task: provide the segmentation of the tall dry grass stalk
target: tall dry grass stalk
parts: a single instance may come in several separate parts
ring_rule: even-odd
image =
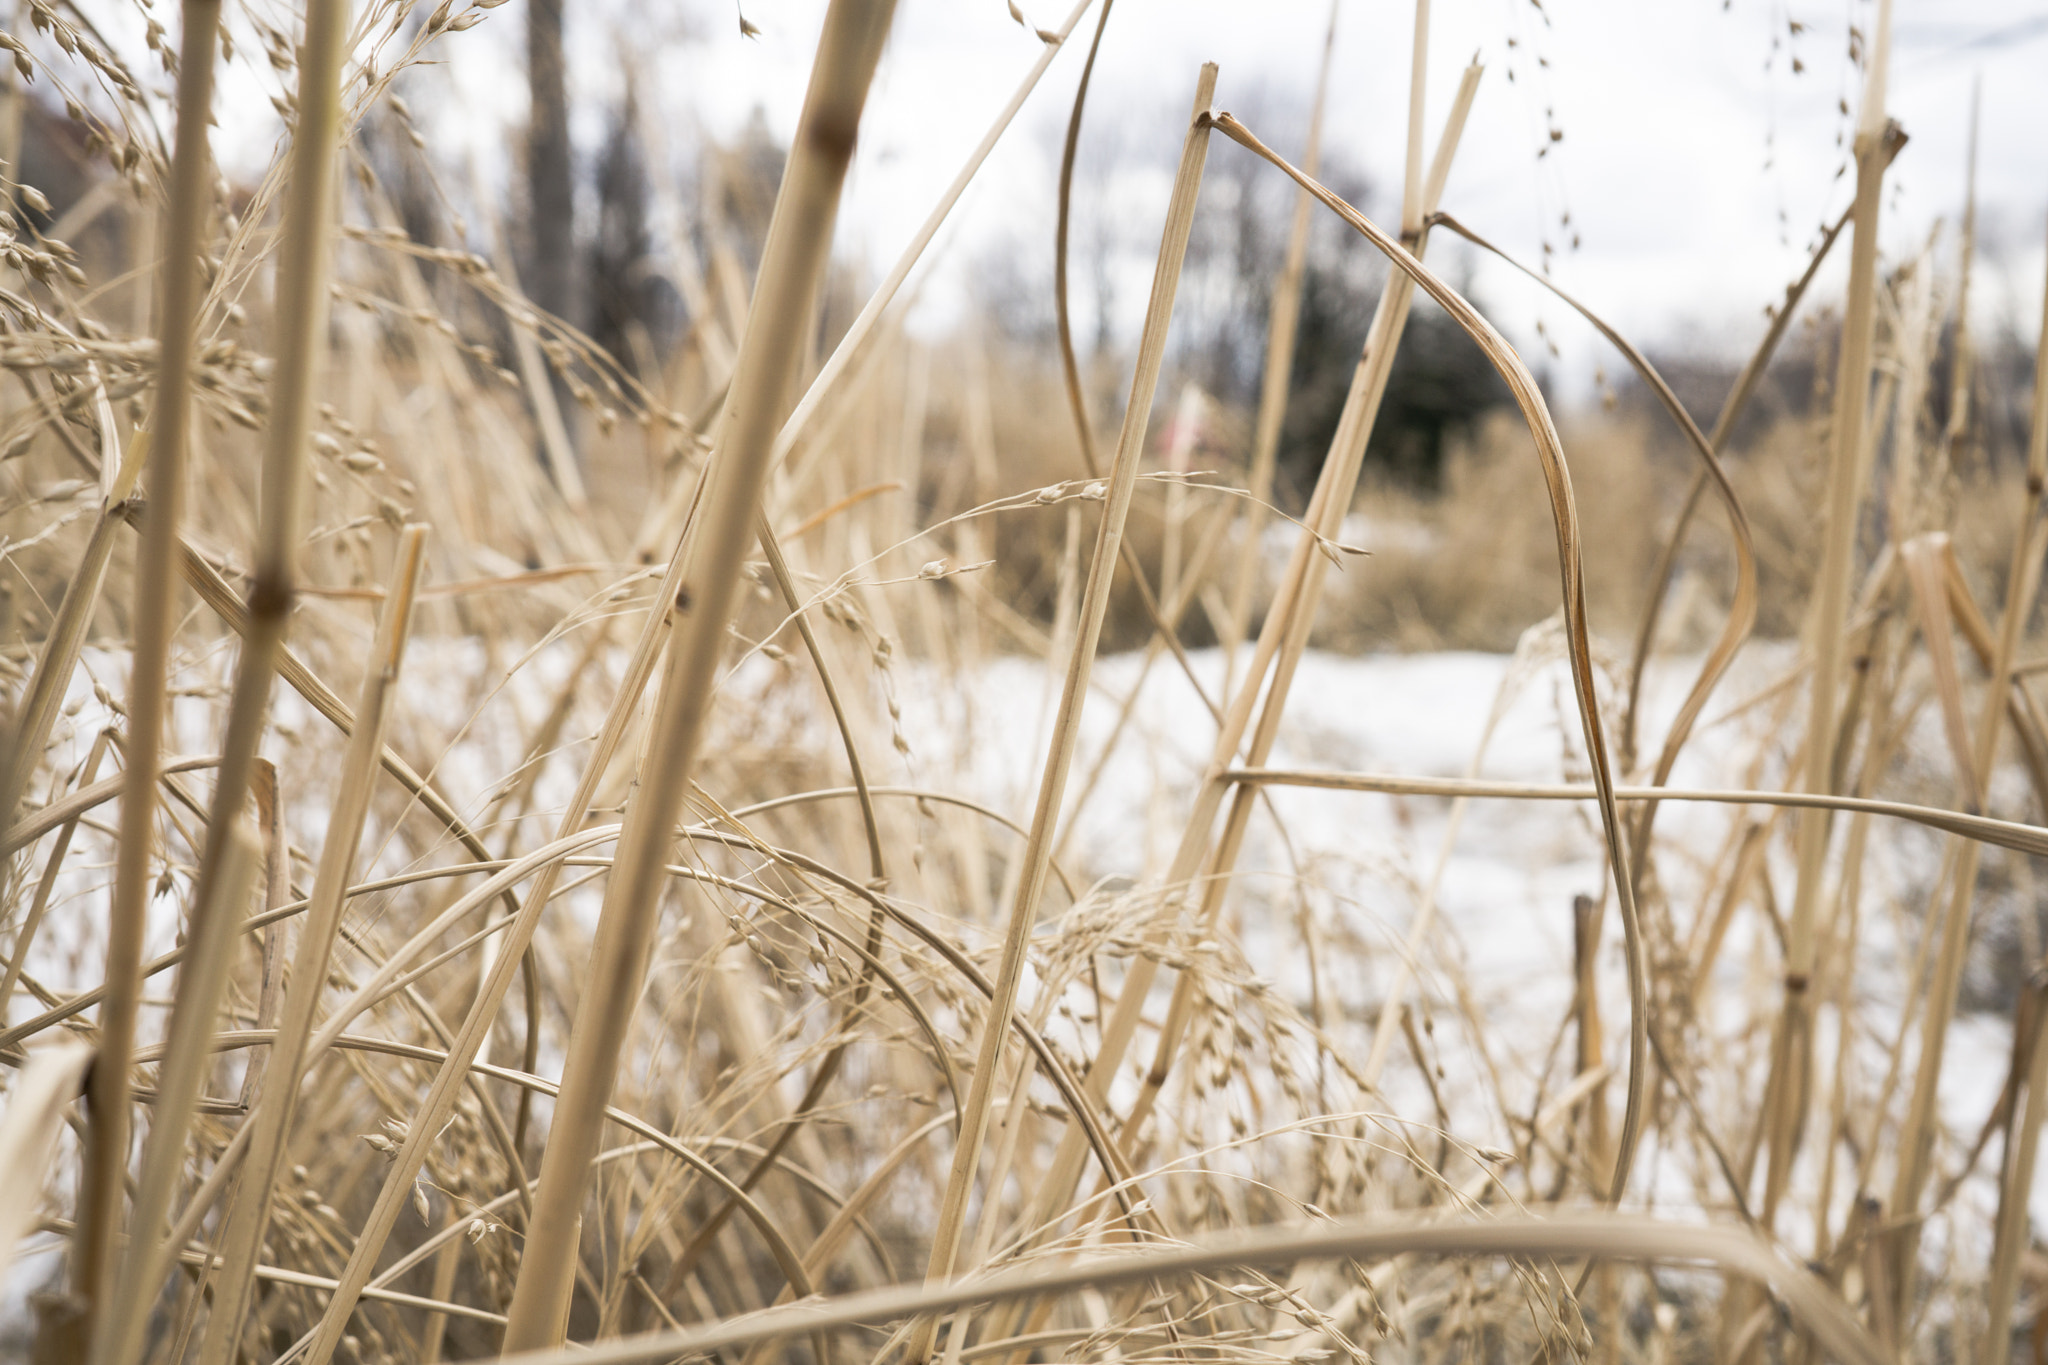
[[[1256,556],[1266,521],[1264,504],[1270,499],[1295,355],[1313,202],[1306,190],[1297,190],[1285,253],[1273,291],[1247,486],[1252,498],[1241,532],[1242,542],[1222,642],[1232,663],[1249,626],[1252,594],[1257,578]],[[1332,0],[1301,166],[1311,178],[1319,174],[1326,107],[1340,7]],[[1410,157],[1420,158],[1420,121],[1416,110],[1411,107]]]
[[[1318,179],[1322,93],[1299,169],[1197,88],[1121,411],[1090,415],[1064,296],[1105,2],[1073,97],[1052,228],[1057,349],[988,327],[939,344],[905,334],[908,281],[1088,12],[1013,34],[1022,81],[864,302],[827,247],[891,8],[834,0],[784,180],[709,144],[695,202],[650,116],[655,268],[689,305],[675,337],[630,328],[618,358],[523,297],[481,173],[458,191],[394,82],[494,7],[310,4],[305,36],[236,10],[185,39],[267,67],[291,135],[257,183],[222,198],[205,161],[201,58],[184,61],[176,156],[150,133],[167,112],[84,27],[15,54],[73,90],[111,179],[44,228],[0,234],[0,360],[25,396],[0,403],[0,529],[16,591],[0,615],[0,1062],[1,1239],[24,1279],[53,1250],[94,1297],[50,1303],[40,1348],[53,1359],[126,1362],[604,1360],[1011,1362],[1539,1359],[2000,1359],[2039,1306],[2026,1227],[2048,1071],[2029,860],[2048,855],[2048,721],[2036,699],[2048,360],[2025,460],[2000,445],[2010,357],[1967,353],[1972,233],[1956,266],[1919,242],[1888,269],[1870,200],[1905,139],[1883,119],[1879,43],[1857,149],[1859,195],[1783,298],[1708,430],[1591,295],[1531,274],[1619,350],[1654,406],[1558,428],[1521,357],[1424,259],[1432,234],[1488,235],[1439,210],[1480,75],[1467,69],[1427,158],[1428,6],[1414,9],[1399,231],[1385,230]],[[1182,381],[1173,325],[1214,131],[1291,177],[1294,216],[1272,227],[1264,374],[1241,405]],[[1308,508],[1282,555],[1268,498],[1315,212],[1392,262]],[[1438,305],[1508,384],[1517,414],[1453,454],[1438,496],[1383,485],[1367,454],[1412,310]],[[1413,719],[1479,735],[1470,754],[1382,772],[1343,712],[1388,706],[1379,678],[1488,665],[1335,661],[1317,643],[1437,637],[1497,644],[1549,612],[1500,662],[1491,705]],[[1852,221],[1851,303],[1824,422],[1736,422],[1833,332],[1790,325]],[[1505,977],[1470,873],[1535,848],[1526,968]],[[1998,1097],[1959,1103],[1962,1047],[1996,1015],[2011,1035]],[[556,395],[582,407],[582,495],[532,456],[567,450]],[[1558,770],[1492,777],[1536,727]],[[1146,452],[1163,382],[1181,395],[1168,449]],[[1380,537],[1365,558],[1337,542],[1361,508]],[[1646,455],[1667,421],[1698,474]],[[1811,524],[1816,485],[1849,503],[1825,537]],[[1805,611],[1809,656],[1766,639]],[[438,246],[424,204],[469,217]],[[94,684],[131,667],[133,710]],[[90,1047],[93,1103],[69,1111]],[[1120,425],[1097,473],[1094,420]],[[1595,625],[1635,631],[1610,659]]]
[[[339,928],[345,891],[354,873],[402,657],[423,568],[426,529],[413,526],[403,536],[357,705],[342,777],[293,960],[291,978],[270,1049],[263,1087],[251,1117],[249,1150],[223,1220],[222,1259],[200,1355],[202,1361],[230,1361],[240,1349],[242,1332],[292,1119],[297,1112],[308,1043]]]
[[[2048,540],[2042,516],[2044,492],[2048,492],[2048,297],[2044,297],[2041,329],[2037,343],[2034,388],[2023,499],[2019,510],[1997,648],[1984,699],[1975,757],[1979,774],[1988,774],[2007,693],[2013,681],[2015,640],[2034,604]],[[2037,1002],[2023,1110],[2010,1110],[1987,1296],[1987,1322],[1981,1351],[1989,1365],[2002,1365],[2011,1350],[2010,1326],[2025,1243],[2041,1126],[2048,1113],[2048,1050],[2039,1033],[2048,1013],[2039,1009],[2038,985],[2029,981]],[[2014,1024],[2014,1058],[2022,1056],[2023,1022],[2017,1015]],[[1974,217],[1974,154],[1971,209]],[[1975,148],[1974,110],[1971,147]]]
[[[725,634],[788,389],[828,257],[831,230],[867,93],[893,15],[893,0],[835,0],[827,15],[790,161],[778,198],[706,488],[702,528],[674,602],[679,624],[657,701],[647,764],[620,841],[619,866],[609,880],[588,976],[588,1004],[571,1035],[561,1094],[541,1168],[527,1247],[508,1316],[506,1349],[519,1351],[557,1343],[564,1330],[577,1257],[582,1208],[627,1027],[638,1006],[671,844],[723,650]]]
[[[140,964],[149,896],[160,756],[167,709],[166,674],[176,613],[176,570],[191,418],[191,390],[205,223],[211,200],[212,164],[208,140],[219,7],[217,0],[188,0],[182,8],[176,136],[165,217],[158,326],[157,395],[150,430],[142,545],[135,580],[135,639],[131,658],[119,860],[109,924],[98,1052],[90,1080],[91,1116],[83,1162],[70,1302],[52,1308],[44,1323],[51,1353],[79,1359],[97,1329],[94,1316],[111,1284],[130,1148],[130,1071],[141,985]]]
[[[125,1365],[139,1352],[142,1321],[159,1268],[155,1241],[183,1167],[187,1125],[210,1054],[208,1045],[231,950],[239,936],[252,864],[233,851],[234,841],[248,838],[241,819],[264,727],[275,663],[293,609],[294,558],[300,553],[304,480],[316,371],[325,344],[334,172],[346,14],[342,0],[316,0],[309,6],[294,138],[293,172],[276,287],[284,328],[273,388],[259,517],[258,553],[246,608],[249,630],[245,633],[207,823],[209,832],[194,887],[193,954],[183,971],[156,1114],[112,1313],[95,1326],[94,1365]],[[187,22],[216,23],[215,17],[188,15]],[[418,545],[410,554],[417,575]],[[243,881],[229,876],[232,862]]]
[[[1877,236],[1883,177],[1887,162],[1885,96],[1890,40],[1890,0],[1880,0],[1875,39],[1854,144],[1857,172],[1850,268],[1831,439],[1823,551],[1808,635],[1813,657],[1804,777],[1807,792],[1828,795],[1835,790],[1836,731],[1848,598],[1865,472],[1863,458],[1868,409],[1876,297]],[[1814,970],[1822,887],[1831,823],[1826,812],[1808,811],[1798,825],[1798,874],[1786,934],[1783,1012],[1774,1046],[1766,1185],[1760,1213],[1767,1228],[1773,1223],[1805,1125],[1809,1106],[1813,1008],[1809,992]]]
[[[1206,156],[1217,70],[1212,63],[1201,68],[1161,240],[1126,416],[1108,480],[1071,652],[1013,902],[1007,915],[998,970],[968,1093],[963,1102],[953,1156],[927,1267],[927,1282],[943,1282],[955,1273],[957,1252],[981,1156],[1013,1011],[1026,964],[1026,942],[1038,917],[1047,879],[1052,844],[1079,735],[1080,719],[1103,623],[1167,342],[1168,329],[1190,234]],[[913,1336],[906,1352],[916,1360],[930,1354],[933,1327],[926,1325]]]

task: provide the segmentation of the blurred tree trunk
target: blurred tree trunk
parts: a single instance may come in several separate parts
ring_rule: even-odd
[[[578,314],[572,166],[564,52],[564,0],[528,0],[528,69],[530,108],[527,141],[528,216],[526,238],[533,254],[522,283],[528,298],[541,309],[581,328],[583,321]],[[573,420],[573,403],[561,376],[555,374],[551,387],[566,426]],[[545,468],[552,464],[543,448],[538,455]]]
[[[528,296],[540,307],[575,324],[573,189],[563,39],[563,0],[529,0],[528,55],[530,106],[527,153],[531,240],[535,256],[526,281]]]

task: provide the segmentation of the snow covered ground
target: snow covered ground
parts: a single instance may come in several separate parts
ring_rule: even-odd
[[[1434,877],[1438,912],[1408,998],[1437,1019],[1455,1022],[1461,995],[1485,1022],[1490,1059],[1478,1055],[1465,1029],[1439,1029],[1454,1110],[1463,1094],[1467,1141],[1511,1144],[1481,1078],[1489,1066],[1507,1082],[1509,1104],[1535,1103],[1541,1073],[1568,1074],[1574,950],[1573,897],[1600,894],[1605,852],[1592,803],[1473,800],[1459,820],[1449,799],[1272,787],[1270,811],[1254,817],[1233,922],[1255,971],[1304,996],[1307,965],[1291,898],[1305,897],[1320,928],[1323,984],[1353,1021],[1377,1014],[1414,915]],[[1269,766],[1548,783],[1587,781],[1582,730],[1554,633],[1535,630],[1515,657],[1465,653],[1367,657],[1309,654],[1299,670]],[[1090,876],[1163,877],[1217,729],[1173,658],[1124,654],[1099,660],[1067,803],[1067,858]],[[916,781],[958,789],[1028,820],[1057,697],[1057,681],[1025,659],[989,662],[971,689],[899,668],[911,733],[952,737],[945,752],[912,754]],[[1856,978],[1862,1028],[1850,1055],[1851,1095],[1878,1092],[1942,839],[1926,829],[1878,820],[1868,844]],[[1706,710],[1670,786],[1782,787],[1786,762],[1773,727],[1784,718],[1760,697],[1794,660],[1789,645],[1752,644]],[[1722,1003],[1706,1013],[1713,1067],[1699,1101],[1713,1119],[1753,1112],[1766,1061],[1758,1031],[1737,1029],[1759,999],[1776,1000],[1777,946],[1759,913],[1736,914],[1706,994]],[[1658,871],[1684,942],[1738,823],[1761,808],[1667,802],[1657,818]],[[2007,1016],[1964,1013],[1950,1032],[1941,1101],[1950,1129],[1973,1138],[2003,1084],[2011,1034]],[[1653,755],[1700,662],[1679,658],[1654,665],[1647,680],[1640,745]],[[1620,928],[1608,914],[1599,969],[1611,1064],[1624,1066],[1627,1008]],[[1643,1152],[1641,1188],[1668,1208],[1696,1203],[1699,1189],[1677,1153],[1653,1143]],[[1957,1203],[1955,1227],[1990,1228],[1996,1143]],[[1074,804],[1135,685],[1142,687],[1114,753],[1077,814]],[[1789,905],[1791,841],[1780,832],[1769,853],[1772,879]],[[1832,1083],[1836,1016],[1826,1010],[1818,1026],[1822,1084]],[[1213,650],[1193,656],[1206,692],[1218,696],[1224,661]],[[1389,1090],[1403,1113],[1428,1115],[1426,1094]],[[1620,724],[1619,682],[1604,677],[1609,734]],[[2048,1188],[2036,1188],[2035,1217],[2048,1220]],[[1780,1228],[1797,1245],[1811,1234],[1786,1222]],[[1958,1154],[1943,1148],[1938,1183]],[[1847,1175],[1837,1175],[1837,1204],[1848,1196]],[[1739,1147],[1741,1132],[1722,1131],[1723,1146]]]
[[[1255,816],[1229,921],[1254,971],[1294,997],[1305,997],[1308,966],[1298,921],[1304,905],[1316,927],[1321,984],[1348,1039],[1369,1038],[1417,910],[1434,882],[1438,916],[1418,955],[1408,999],[1434,1020],[1461,1139],[1512,1148],[1500,1104],[1526,1114],[1568,1071],[1566,1017],[1573,995],[1573,897],[1601,893],[1604,851],[1591,803],[1473,800],[1460,817],[1450,800],[1273,787],[1270,808]],[[1585,781],[1582,732],[1554,630],[1534,629],[1514,657],[1465,653],[1347,658],[1311,652],[1297,674],[1269,766],[1539,782]],[[1098,661],[1069,792],[1062,859],[1085,877],[1157,882],[1170,861],[1217,729],[1176,662],[1132,652]],[[1028,822],[1057,696],[1058,678],[1030,660],[1001,656],[975,667],[972,683],[900,658],[891,673],[911,751],[882,758],[875,779],[956,791]],[[492,696],[474,679],[503,677],[509,658],[486,662],[475,643],[427,640],[412,646],[408,677],[447,679],[439,690],[412,682],[402,690],[420,734],[461,735],[439,760],[437,778],[470,816],[479,815],[575,657],[566,646],[544,652]],[[1921,923],[1916,915],[1941,854],[1939,835],[1880,821],[1871,837],[1856,981],[1868,1034],[1854,1039],[1852,1086],[1874,1095]],[[1752,644],[1705,713],[1673,786],[1780,786],[1786,764],[1767,691],[1793,659],[1786,646]],[[1764,1064],[1761,1039],[1737,1027],[1776,969],[1777,948],[1759,914],[1736,914],[1707,995],[1729,1003],[1706,1014],[1715,1059],[1698,1100],[1715,1119],[1752,1111]],[[1684,940],[1745,807],[1667,803],[1658,818],[1659,871]],[[1998,1014],[1963,1015],[1952,1030],[1941,1105],[1952,1130],[1974,1136],[2003,1081],[2011,1024]],[[1638,1188],[1668,1209],[1697,1205],[1700,1189],[1685,1154],[1651,1143]],[[1654,666],[1648,678],[1641,746],[1653,753],[1699,662],[1680,658]],[[1625,1059],[1626,996],[1618,925],[1608,916],[1598,975],[1615,1074]],[[120,689],[119,661],[89,658],[64,744],[82,757],[102,707],[90,678]],[[97,951],[88,934],[39,943],[31,969],[74,980]],[[1994,1193],[1982,1175],[1963,1190],[1954,1226],[1988,1229]],[[1386,1096],[1400,1112],[1426,1118],[1429,1096],[1395,1067]],[[206,752],[205,700],[189,699],[174,751]],[[293,808],[298,842],[317,848],[322,793],[307,789]],[[791,713],[774,724],[828,752],[833,740],[820,718]],[[734,693],[768,685],[778,666],[757,657],[726,685]],[[1224,660],[1213,650],[1193,656],[1206,692],[1220,695]],[[286,728],[325,725],[281,689],[277,717]],[[567,794],[567,763],[544,780],[538,810]],[[1774,882],[1789,893],[1791,873],[1782,836],[1770,854]],[[1822,1016],[1822,1079],[1832,1081],[1833,1013]],[[1485,1021],[1485,1054],[1458,1021],[1463,1009]],[[1610,733],[1620,720],[1619,685],[1604,678]],[[763,724],[747,707],[725,707],[726,724]],[[1094,773],[1135,687],[1126,730]],[[52,928],[78,912],[60,896]],[[177,928],[167,911],[159,923],[164,948]],[[2036,1190],[2036,1218],[2048,1219],[2048,1191]],[[787,709],[804,695],[782,688],[777,703]],[[107,867],[79,872],[102,885]]]

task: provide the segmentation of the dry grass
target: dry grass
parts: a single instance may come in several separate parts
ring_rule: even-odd
[[[2048,372],[2038,373],[2026,465],[1968,456],[1970,419],[1934,431],[1931,394],[1972,392],[1936,342],[1968,290],[1922,255],[1879,270],[1873,206],[1897,143],[1882,126],[1881,40],[1861,135],[1853,285],[1829,403],[1735,443],[1744,387],[1708,438],[1684,413],[1579,418],[1563,440],[1522,359],[1425,262],[1476,67],[1443,129],[1410,125],[1402,221],[1388,233],[1217,109],[1202,73],[1127,399],[1106,416],[1074,357],[963,338],[936,353],[902,336],[899,291],[984,155],[1090,10],[1078,4],[917,240],[857,312],[828,268],[829,227],[891,6],[834,0],[806,113],[754,278],[725,248],[678,285],[694,311],[672,353],[622,360],[541,312],[485,256],[411,240],[360,139],[400,73],[495,7],[311,4],[309,46],[233,12],[220,62],[265,58],[294,132],[255,188],[221,198],[203,138],[214,9],[190,0],[175,114],[65,14],[41,7],[21,62],[76,95],[104,179],[70,249],[18,212],[0,255],[0,525],[8,577],[0,601],[0,1059],[6,1066],[0,1242],[12,1288],[42,1291],[5,1349],[59,1362],[597,1361],[1082,1361],[2002,1359],[2048,1316],[2026,1205],[2048,1093],[2048,1008],[2030,861],[2048,852],[2048,728],[2036,697]],[[1215,424],[1216,471],[1187,481],[1152,460],[1176,294],[1205,164],[1257,154],[1395,267],[1302,519],[1265,508],[1285,383]],[[1310,648],[1515,649],[1467,777],[1278,767]],[[1558,914],[1561,1013],[1493,1014],[1439,900],[1476,802],[1533,823],[1566,802],[1593,893]],[[1502,374],[1519,407],[1475,431],[1429,498],[1374,479],[1362,461],[1412,305],[1444,308]],[[1297,799],[1365,812],[1363,792],[1449,805],[1436,871],[1354,883],[1269,875]],[[1562,782],[1483,779],[1497,721],[1547,679]],[[1955,1019],[2003,1011],[2003,1091],[1958,1120]],[[1145,746],[1164,691],[1197,716],[1192,782]],[[990,724],[1036,736],[1016,809],[991,796]],[[1675,720],[1638,699],[1634,639],[1691,694]],[[1020,658],[1044,676],[1043,714],[1023,715],[1001,680]],[[1156,781],[1135,813],[1111,770],[1138,753]],[[1164,849],[1100,855],[1096,824]],[[1673,786],[1682,751],[1729,781]],[[814,309],[850,327],[815,347]],[[1286,325],[1299,253],[1275,288]]]

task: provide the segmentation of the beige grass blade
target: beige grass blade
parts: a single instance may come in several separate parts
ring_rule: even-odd
[[[1409,314],[1414,285],[1406,274],[1395,274],[1381,295],[1304,523],[1242,683],[1236,687],[1166,881],[1177,889],[1206,876],[1199,913],[1206,923],[1220,912],[1227,871],[1233,867],[1250,815],[1249,801],[1233,800],[1222,835],[1212,839],[1211,828],[1227,791],[1215,775],[1235,760],[1251,727],[1250,756],[1262,763],[1274,742],[1298,662],[1305,651],[1328,560],[1318,550],[1335,534],[1354,493],[1364,456]],[[1129,1045],[1158,966],[1149,956],[1134,962],[1091,1068],[1091,1084],[1107,1087]],[[1154,1060],[1125,1126],[1135,1136],[1170,1071],[1193,997],[1185,977],[1178,981]],[[1475,65],[1467,68],[1424,181],[1424,217],[1442,191],[1482,69]],[[1070,1201],[1080,1153],[1077,1135],[1069,1133],[1040,1208],[1047,1218]],[[1427,48],[1426,10],[1419,10],[1415,45]],[[1262,698],[1258,689],[1270,670],[1272,677]]]
[[[1746,513],[1718,457],[1715,443],[1702,433],[1669,385],[1635,346],[1581,302],[1444,213],[1431,219],[1511,264],[1581,314],[1618,350],[1647,385],[1699,456],[1702,466],[1698,477],[1714,489],[1729,519],[1736,560],[1736,580],[1725,624],[1668,729],[1648,784],[1661,786],[1673,771],[1681,750],[1715,690],[1754,628],[1759,603],[1754,539]],[[1632,835],[1638,878],[1647,865],[1657,805],[1648,802],[1639,812]],[[1623,723],[1625,759],[1633,757],[1634,683]]]
[[[1618,1199],[1625,1186],[1640,1133],[1648,1079],[1647,971],[1633,888],[1631,864],[1612,793],[1614,785],[1589,652],[1578,520],[1561,445],[1535,381],[1514,351],[1463,297],[1433,274],[1398,243],[1330,191],[1286,163],[1227,113],[1217,120],[1218,129],[1290,174],[1411,277],[1479,344],[1514,395],[1534,439],[1549,494],[1557,536],[1566,625],[1570,637],[1573,681],[1623,922],[1631,1004],[1629,1097],[1617,1149],[1610,1199]]]
[[[75,1355],[96,1328],[91,1317],[111,1276],[130,1145],[129,1068],[138,1014],[137,978],[151,886],[158,771],[167,705],[166,674],[176,617],[176,568],[191,417],[194,335],[201,291],[200,268],[213,183],[208,131],[213,92],[220,0],[185,0],[180,44],[176,134],[163,235],[156,402],[151,425],[142,544],[135,581],[135,637],[130,667],[127,768],[104,979],[111,988],[100,1017],[100,1052],[91,1076],[91,1106],[70,1278],[75,1300],[65,1314],[47,1319],[54,1333],[74,1337],[68,1344],[48,1341],[49,1349]]]
[[[2048,857],[2048,828],[1890,800],[1767,790],[1725,790],[1640,786],[1614,786],[1614,800],[1630,802],[1670,801],[1752,805],[1885,816],[2035,856]],[[1545,784],[1308,770],[1262,768],[1225,770],[1224,781],[1429,797],[1528,800],[1596,800],[1599,790],[1590,784]]]
[[[893,14],[893,0],[835,0],[828,11],[800,124],[768,236],[746,333],[742,338],[721,442],[707,479],[704,528],[677,600],[680,629],[657,704],[650,754],[621,839],[620,862],[609,880],[588,976],[591,987],[571,1033],[561,1096],[543,1160],[526,1246],[508,1315],[507,1350],[528,1349],[560,1341],[579,1252],[577,1235],[591,1163],[596,1154],[621,1049],[640,994],[660,900],[660,872],[688,786],[744,559],[751,546],[786,392],[802,353],[805,328],[829,258],[831,229],[869,88]],[[338,1292],[313,1355],[313,1365],[324,1365],[347,1317]]]
[[[1169,204],[1131,390],[1084,591],[1075,640],[1022,863],[1023,871],[1006,925],[993,1002],[986,1021],[928,1261],[927,1280],[938,1281],[951,1277],[1002,1065],[1002,1050],[1024,969],[1027,940],[1036,919],[1092,669],[1164,357],[1170,321],[1202,178],[1217,69],[1213,64],[1203,66]],[[913,1338],[909,1351],[918,1360],[930,1352],[932,1327],[928,1322]]]
[[[189,1132],[211,1057],[219,1007],[261,855],[260,843],[240,818],[213,836],[223,843],[215,902],[207,922],[195,926],[191,951],[180,972],[175,1004],[159,1069],[150,1132],[128,1232],[111,1299],[106,1302],[93,1329],[90,1361],[95,1365],[121,1365],[139,1359],[144,1348],[144,1330],[165,1269],[159,1237],[185,1167]]]
[[[1813,655],[1803,787],[1814,795],[1832,791],[1837,711],[1843,660],[1843,640],[1864,478],[1861,458],[1867,424],[1875,311],[1879,215],[1887,152],[1885,92],[1890,43],[1891,0],[1879,0],[1875,39],[1855,142],[1857,181],[1848,291],[1840,349],[1821,563],[1807,638]],[[1812,1003],[1808,995],[1815,964],[1818,913],[1831,823],[1827,812],[1813,808],[1801,817],[1797,835],[1797,882],[1786,934],[1784,1002],[1769,1087],[1768,1164],[1760,1217],[1766,1229],[1773,1224],[1805,1123],[1811,1061]]]
[[[15,1079],[0,1121],[0,1167],[8,1176],[0,1185],[0,1276],[4,1274],[17,1244],[33,1227],[45,1175],[54,1156],[63,1121],[63,1110],[79,1095],[82,1082],[93,1057],[93,1049],[83,1041],[68,1039],[34,1051]]]
[[[622,1365],[707,1355],[766,1339],[840,1327],[877,1326],[909,1316],[1033,1296],[1056,1295],[1239,1268],[1282,1267],[1309,1260],[1352,1258],[1364,1261],[1400,1255],[1537,1258],[1588,1257],[1712,1266],[1765,1283],[1832,1357],[1849,1365],[1893,1365],[1830,1287],[1753,1234],[1721,1227],[1680,1224],[1643,1216],[1597,1213],[1473,1221],[1426,1222],[1410,1217],[1380,1217],[1234,1232],[1183,1246],[1094,1256],[1055,1270],[1029,1266],[964,1282],[896,1287],[779,1308],[680,1331],[508,1358],[511,1365]]]
[[[328,965],[369,805],[423,565],[425,528],[409,526],[400,540],[397,562],[355,712],[358,722],[350,741],[298,942],[276,1042],[269,1051],[268,1079],[250,1119],[251,1153],[226,1217],[220,1244],[224,1256],[200,1353],[201,1362],[230,1362],[238,1344],[290,1125],[297,1108],[306,1045],[328,977]]]

